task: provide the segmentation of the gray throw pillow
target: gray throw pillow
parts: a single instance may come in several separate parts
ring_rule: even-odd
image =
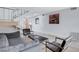
[[[6,47],[9,46],[9,45],[6,35],[2,35],[4,34],[0,35],[0,48]]]
[[[18,31],[10,33],[3,33],[8,37],[6,38],[11,39],[15,38],[20,37],[20,32]]]

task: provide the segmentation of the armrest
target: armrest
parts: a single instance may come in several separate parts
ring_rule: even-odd
[[[46,46],[47,44],[47,43],[55,46],[61,49],[64,49],[62,47],[57,45],[53,43],[51,43],[47,41],[46,42]]]
[[[65,40],[59,37],[54,38],[56,39]]]
[[[69,36],[68,37],[64,39],[59,37],[54,38],[56,39],[65,40],[71,37],[71,35]]]
[[[34,31],[29,31],[32,32]]]

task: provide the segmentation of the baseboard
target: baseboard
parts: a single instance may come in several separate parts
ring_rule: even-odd
[[[35,31],[33,32],[40,33],[41,34],[50,36],[54,36],[54,35],[49,33],[37,31]]]

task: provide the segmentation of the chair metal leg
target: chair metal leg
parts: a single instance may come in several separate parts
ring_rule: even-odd
[[[47,41],[45,44],[45,52],[47,52],[47,46],[46,48],[47,44]]]
[[[47,48],[45,48],[45,52],[47,52]]]

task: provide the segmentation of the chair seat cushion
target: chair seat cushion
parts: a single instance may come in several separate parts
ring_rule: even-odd
[[[57,47],[58,46],[60,46],[60,44],[55,42],[52,42],[54,45],[50,44],[46,44],[48,45],[46,47],[55,52],[57,52],[61,49],[58,47]],[[56,47],[55,45],[56,45],[58,45]]]

